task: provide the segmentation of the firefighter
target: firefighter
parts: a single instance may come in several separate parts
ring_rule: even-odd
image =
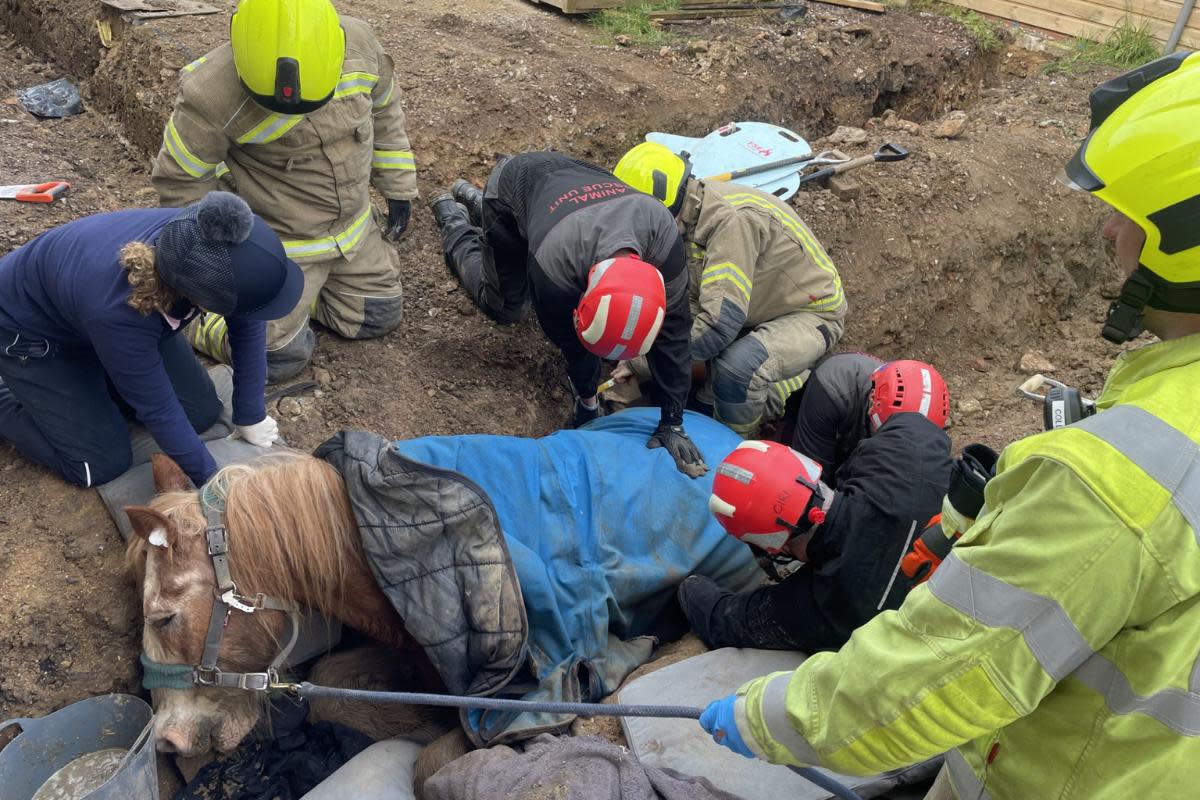
[[[597,391],[602,359],[619,360],[646,356],[653,382],[652,396],[661,409],[660,423],[647,446],[666,448],[680,470],[696,478],[707,471],[701,455],[683,429],[683,410],[690,384],[688,342],[690,320],[683,246],[670,214],[656,201],[628,187],[602,168],[555,152],[530,152],[502,158],[492,171],[483,192],[462,179],[430,202],[442,236],[446,263],[479,308],[499,323],[521,321],[531,302],[544,333],[563,352],[574,397],[573,425],[580,426],[601,415]]]
[[[708,648],[743,647],[813,651],[835,649],[844,644],[852,632],[883,610],[898,608],[913,584],[898,570],[913,539],[941,508],[951,474],[950,439],[938,425],[919,413],[894,413],[855,449],[840,471],[837,491],[822,482],[823,468],[814,460],[778,442],[744,441],[716,470],[709,508],[727,531],[759,554],[778,561],[797,560],[803,564],[779,583],[740,593],[726,591],[704,576],[690,576],[679,586],[678,599],[692,628]]]
[[[1188,797],[1200,783],[1200,690],[1196,668],[1200,643],[1200,410],[1195,397],[1200,369],[1200,55],[1176,52],[1106,82],[1090,94],[1091,131],[1065,169],[1069,186],[1097,195],[1115,210],[1103,231],[1129,274],[1103,325],[1103,337],[1118,344],[1131,340],[1143,327],[1162,340],[1120,353],[1091,418],[1016,442],[1006,449],[985,489],[984,509],[926,583],[914,588],[899,611],[882,614],[860,629],[840,652],[814,654],[798,670],[761,677],[708,707],[700,722],[719,742],[744,755],[862,775],[899,768],[946,752],[946,762],[929,798],[1073,798]]]
[[[873,434],[893,414],[901,412],[921,413],[940,428],[945,428],[949,417],[949,393],[944,379],[932,365],[914,360],[898,360],[885,363],[872,356],[860,353],[845,353],[827,357],[818,364],[800,390],[791,447],[820,464],[830,486],[836,488],[840,469],[863,439]]]
[[[752,437],[762,422],[781,417],[790,394],[800,388],[809,369],[841,339],[847,306],[838,271],[812,232],[788,205],[771,195],[738,184],[702,180],[691,175],[690,162],[657,143],[644,142],[623,155],[613,173],[624,182],[661,200],[675,217],[687,247],[693,324],[690,334],[693,361],[708,363],[707,379],[695,396],[701,408],[713,410],[715,417],[745,437]],[[643,374],[642,364],[633,362],[618,368],[613,377],[624,381]]]
[[[231,20],[230,41],[182,69],[178,97],[153,168],[152,180],[163,206],[186,205],[225,181],[281,236],[288,256],[305,270],[304,293],[291,313],[267,326],[268,376],[271,383],[294,375],[308,364],[316,344],[309,316],[340,335],[354,340],[381,336],[397,327],[403,314],[398,253],[384,238],[396,241],[405,233],[417,188],[415,167],[391,60],[364,21],[339,16],[328,0],[241,0]],[[222,316],[208,312],[188,329],[195,348],[221,361],[229,361],[227,326]],[[368,193],[371,183],[383,194],[389,211],[382,234]]]

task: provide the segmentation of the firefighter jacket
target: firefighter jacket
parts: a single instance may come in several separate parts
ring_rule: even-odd
[[[342,76],[330,102],[306,116],[273,113],[254,103],[237,76],[229,43],[224,44],[183,69],[175,108],[166,126],[163,144],[153,166],[152,179],[163,206],[185,206],[217,187],[218,179],[228,176],[238,194],[280,235],[290,259],[316,261],[353,253],[373,227],[370,182],[389,199],[411,199],[417,195],[415,164],[405,129],[405,119],[393,73],[393,63],[365,22],[342,16],[347,41]]]
[[[739,727],[750,747],[774,762],[820,764],[843,773],[870,774],[917,762],[945,751],[950,777],[958,798],[1097,800],[1194,796],[1200,777],[1200,410],[1194,395],[1200,380],[1199,334],[1126,352],[1118,359],[1092,418],[1015,443],[1006,449],[985,492],[985,509],[927,583],[913,589],[900,609],[871,620],[839,652],[814,655],[799,670],[766,676],[742,687],[734,708]]]
[[[692,318],[691,336],[693,361],[708,361],[731,344],[742,330],[796,312],[810,312],[838,321],[845,317],[847,306],[839,274],[815,236],[787,204],[770,195],[740,184],[690,179],[679,217],[688,248]]]

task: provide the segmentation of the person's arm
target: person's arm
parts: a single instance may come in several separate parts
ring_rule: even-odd
[[[93,319],[86,324],[93,348],[117,391],[131,407],[165,453],[176,461],[196,486],[202,485],[216,470],[216,464],[190,423],[175,393],[158,350],[158,337],[151,329]]]
[[[1159,569],[1154,559],[1145,557],[1140,540],[1070,471],[1051,459],[1030,458],[997,476],[987,487],[988,513],[979,519],[927,583],[915,588],[897,612],[885,612],[857,631],[839,652],[814,655],[797,670],[765,676],[742,686],[732,704],[732,717],[748,750],[776,763],[817,764],[848,774],[865,775],[910,765],[997,730],[1032,712],[1059,682],[1125,626],[1145,572]]]
[[[411,201],[418,194],[415,161],[405,126],[406,120],[401,99],[401,91],[395,79],[393,59],[380,49],[378,53],[379,75],[371,96],[373,108],[372,114],[373,128],[372,183],[387,200]]]
[[[264,393],[267,369],[266,358],[266,322],[247,320],[230,317],[227,322],[233,372],[232,422],[238,426],[250,426],[263,421],[266,416]]]
[[[546,276],[544,270],[533,261],[528,273],[533,286],[533,304],[539,323],[547,337],[562,353],[566,362],[568,375],[577,398],[588,399],[596,395],[599,378],[601,359],[584,348],[574,328],[573,313],[579,301],[579,292],[557,285]]]
[[[198,93],[204,82],[204,74],[181,75],[181,87],[173,112],[166,125],[163,136],[163,143],[153,165],[151,178],[162,207],[182,207],[198,200],[210,191],[218,189],[218,177],[226,171],[224,162],[229,146],[229,140],[221,127],[222,121],[213,120],[199,102]],[[195,69],[203,70],[203,62]]]
[[[842,407],[828,392],[821,379],[820,368],[804,388],[801,396],[792,446],[798,452],[818,462],[827,474],[835,467],[838,451],[838,435],[843,427],[843,417],[851,410]]]
[[[659,268],[662,273],[666,290],[666,311],[660,331],[647,355],[651,376],[651,398],[661,408],[661,422],[676,425],[682,425],[682,412],[690,389],[692,361],[689,334],[691,327],[691,313],[688,300],[688,276],[682,239],[676,236],[666,260]]]
[[[699,294],[699,310],[692,322],[691,333],[692,361],[709,361],[731,344],[741,331],[747,318],[759,248],[758,236],[750,222],[730,207],[721,203],[706,215],[694,234],[695,241],[705,248],[704,267],[700,277]]]

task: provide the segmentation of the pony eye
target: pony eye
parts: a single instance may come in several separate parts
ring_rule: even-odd
[[[168,625],[176,618],[177,614],[171,614],[167,616],[150,622],[157,629],[162,629]]]

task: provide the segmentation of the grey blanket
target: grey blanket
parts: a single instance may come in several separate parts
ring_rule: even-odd
[[[521,798],[525,800],[740,800],[737,796],[715,788],[707,779],[682,776],[672,771],[643,765],[630,751],[595,737],[557,737],[542,735],[530,741],[522,753],[503,745],[473,752],[448,764],[427,781],[424,788],[425,800],[491,800],[495,798]]]

